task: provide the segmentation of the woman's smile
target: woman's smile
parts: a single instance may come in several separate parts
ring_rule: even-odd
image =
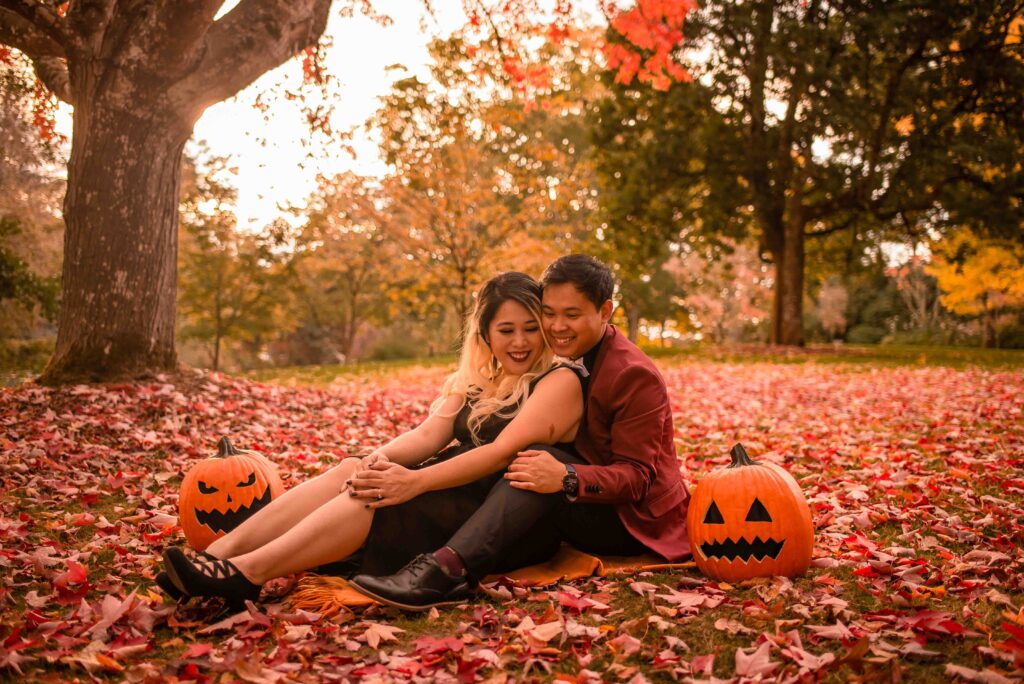
[[[539,322],[531,312],[519,303],[510,300],[505,302],[499,307],[489,328],[487,338],[492,352],[506,374],[520,375],[529,371],[543,349],[544,341]]]

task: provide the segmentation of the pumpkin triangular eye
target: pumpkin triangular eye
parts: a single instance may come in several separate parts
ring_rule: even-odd
[[[746,517],[746,522],[752,522],[756,521],[761,522],[772,522],[772,518],[764,506],[757,497],[755,499]]]
[[[704,524],[724,524],[725,520],[713,500],[706,513],[704,520]]]

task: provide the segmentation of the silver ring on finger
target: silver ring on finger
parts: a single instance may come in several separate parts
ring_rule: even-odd
[[[383,499],[384,498],[381,490],[378,489],[377,495],[376,498],[379,501]]]

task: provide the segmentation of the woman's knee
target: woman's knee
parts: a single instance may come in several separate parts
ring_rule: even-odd
[[[344,484],[352,475],[360,460],[359,458],[349,457],[344,459],[338,464],[325,471],[321,476],[332,480],[336,480],[339,486]]]

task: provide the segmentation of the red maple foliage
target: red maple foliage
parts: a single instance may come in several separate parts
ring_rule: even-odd
[[[707,580],[694,571],[594,578],[550,587],[524,587],[507,580],[487,589],[485,598],[424,618],[444,625],[436,633],[407,635],[389,622],[396,614],[379,608],[327,617],[291,609],[281,597],[284,581],[264,592],[264,601],[217,623],[215,602],[175,606],[151,585],[163,547],[182,541],[175,515],[180,474],[225,436],[276,461],[289,484],[309,477],[350,454],[360,454],[421,420],[444,370],[407,369],[390,375],[344,380],[324,389],[288,388],[203,373],[133,385],[79,386],[57,390],[29,385],[0,392],[0,672],[38,680],[59,667],[136,681],[169,679],[273,681],[323,678],[447,678],[474,682],[508,670],[529,677],[570,676],[576,681],[629,680],[647,667],[674,678],[743,677],[772,681],[809,681],[833,669],[870,678],[897,676],[909,658],[924,674],[996,682],[1024,675],[1024,372],[943,368],[877,368],[849,365],[672,362],[664,367],[676,418],[676,445],[690,481],[728,462],[728,446],[741,440],[754,457],[783,464],[798,480],[813,508],[817,538],[812,570],[805,578],[755,580],[736,587]],[[701,646],[720,637],[730,652]]]

